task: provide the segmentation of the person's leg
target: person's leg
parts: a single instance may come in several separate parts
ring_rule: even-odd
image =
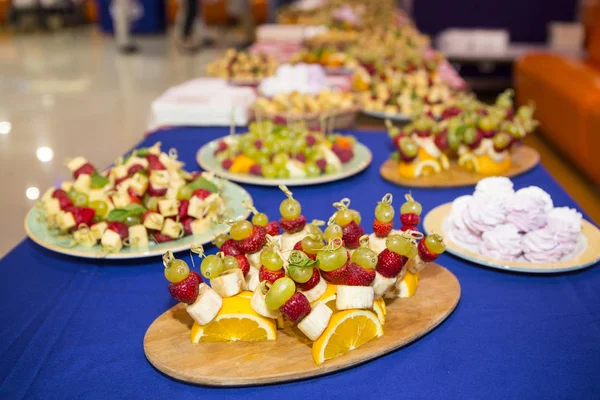
[[[130,14],[130,0],[113,0],[112,8],[113,28],[114,26],[115,39],[120,51],[127,53],[131,53],[137,50],[136,46],[131,42],[130,35],[130,22],[129,18]]]
[[[194,31],[194,27],[198,10],[198,0],[185,0],[187,11],[185,15],[183,27],[183,36],[182,34],[184,40],[188,40],[192,38]]]

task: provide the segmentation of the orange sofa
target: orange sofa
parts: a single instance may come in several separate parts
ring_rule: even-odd
[[[536,118],[541,122],[540,133],[556,146],[573,163],[596,184],[600,186],[600,4],[587,12],[587,54],[585,59],[577,59],[551,53],[534,53],[525,55],[517,61],[515,68],[515,85],[517,100],[521,104],[533,101],[536,107]]]

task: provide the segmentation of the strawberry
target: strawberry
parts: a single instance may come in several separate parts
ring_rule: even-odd
[[[95,215],[95,210],[91,208],[83,207],[73,207],[69,210],[73,215],[77,226],[84,224],[90,226]]]
[[[248,259],[245,255],[241,254],[234,257],[237,259],[239,268],[241,269],[244,276],[248,273],[250,268],[250,264]]]
[[[377,237],[387,237],[393,228],[393,221],[387,222],[389,223],[384,223],[376,219],[375,219],[373,223],[373,230]]]
[[[151,182],[148,185],[148,191],[147,191],[150,196],[154,196],[161,197],[165,195],[167,191],[167,188],[154,188]]]
[[[302,240],[301,242],[301,240],[295,244],[293,249],[296,250],[298,250],[304,252],[310,259],[315,260],[316,260],[316,255],[309,254],[304,251],[301,245]]]
[[[366,269],[355,263],[349,261],[349,273],[347,277],[347,281],[343,284],[350,286],[369,286],[373,281],[375,279],[376,273],[374,269]]]
[[[280,311],[291,321],[297,323],[306,317],[311,311],[311,307],[309,302],[305,295],[299,292],[295,292],[293,296],[285,302],[283,306],[280,307]]]
[[[164,165],[159,161],[159,157],[157,155],[153,154],[148,154],[146,157],[149,163],[149,165],[148,169],[152,171],[153,170],[164,170],[166,169]]]
[[[310,134],[308,135],[307,135],[305,139],[306,143],[307,146],[310,147],[314,145],[317,141],[316,137]]]
[[[419,224],[420,220],[420,219],[419,215],[412,213],[405,213],[407,214],[403,214],[400,216],[400,220],[403,225],[417,226]]]
[[[386,248],[378,256],[378,261],[376,269],[382,276],[389,278],[393,278],[397,276],[401,271],[407,259],[407,258],[398,254],[393,252]]]
[[[260,250],[264,245],[266,241],[266,232],[264,228],[260,226],[254,225],[252,233],[248,238],[238,241],[237,242],[238,248],[245,254],[251,254],[256,252]]]
[[[189,273],[188,277],[177,283],[172,283],[168,286],[170,294],[174,298],[178,301],[189,304],[193,304],[196,300],[198,296],[200,283],[202,283],[202,279],[200,277],[196,272],[193,271]]]
[[[141,171],[143,171],[146,169],[140,164],[135,164],[131,166],[130,166],[128,170],[128,176],[132,176]]]
[[[80,176],[78,175],[86,174],[91,175],[94,173],[95,169],[92,164],[88,163],[86,163],[73,172],[73,178],[76,179]]]
[[[278,279],[284,277],[285,277],[285,271],[282,267],[280,270],[276,271],[272,271],[268,269],[263,266],[262,265],[259,271],[259,281],[270,281],[268,282],[273,283]]]
[[[163,234],[157,231],[152,234],[153,239],[158,243],[162,243],[167,242],[174,240],[174,239],[169,236]]]
[[[351,221],[350,223],[342,228],[343,232],[343,236],[342,238],[345,243],[346,247],[352,249],[358,248],[360,245],[360,237],[364,234],[364,230],[361,226],[357,225],[355,221]]]
[[[321,275],[318,268],[313,268],[313,274],[309,280],[307,282],[301,283],[296,282],[296,286],[299,290],[306,291],[307,291],[313,288],[319,283],[321,279]]]
[[[399,229],[404,232],[407,231],[414,231],[418,232],[418,230],[415,226],[409,225],[404,225]]]
[[[284,231],[291,234],[299,232],[303,230],[306,224],[306,217],[303,215],[301,215],[295,219],[291,220],[287,220],[283,218],[279,219],[279,224]]]
[[[55,189],[52,194],[52,197],[55,198],[59,199],[64,197],[68,198],[68,196],[67,192],[61,189]]]
[[[214,154],[215,155],[226,150],[227,150],[228,146],[226,142],[222,140],[218,142],[217,149],[215,149]]]
[[[129,193],[129,197],[130,203],[141,204],[142,204],[141,198],[136,195],[131,193],[132,192],[127,192]],[[130,190],[132,189],[127,189]]]
[[[249,172],[251,175],[262,176],[262,166],[259,164],[255,164],[250,167]]]
[[[421,260],[427,263],[427,262],[431,262],[438,258],[438,254],[435,254],[429,250],[425,244],[425,241],[426,237],[423,237],[419,242],[417,246],[418,253]]]
[[[334,284],[344,284],[348,281],[348,277],[351,272],[349,266],[350,262],[347,262],[344,266],[332,271],[325,271],[321,270],[321,276],[328,282]]]
[[[189,216],[188,215],[189,200],[182,200],[179,202],[178,213],[180,219],[183,219]]]
[[[198,197],[201,200],[203,200],[212,194],[211,193],[209,190],[205,189],[196,189],[198,190],[194,191],[192,196],[194,197]]]
[[[192,231],[191,224],[194,220],[194,218],[188,217],[181,219],[182,226],[183,224],[185,234],[188,235],[189,235],[193,233]]]
[[[276,221],[270,221],[265,227],[266,233],[272,236],[276,236],[280,234],[280,230],[279,226]]]
[[[325,159],[321,158],[315,161],[315,164],[320,168],[321,172],[324,172],[326,168],[327,164],[327,162]]]
[[[221,167],[228,170],[229,169],[230,169],[233,164],[233,161],[230,159],[226,159],[221,162]]]
[[[61,210],[65,210],[73,206],[72,200],[68,197],[58,197],[59,203]]]
[[[237,256],[242,254],[242,253],[238,246],[236,241],[233,239],[227,239],[222,245],[220,249],[220,251],[224,253],[224,255]]]
[[[121,238],[121,240],[123,240],[127,239],[129,234],[127,225],[125,223],[117,221],[110,221],[112,222],[108,222],[107,229],[115,232],[119,234]]]

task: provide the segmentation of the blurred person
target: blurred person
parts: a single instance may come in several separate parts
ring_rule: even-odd
[[[198,0],[180,0],[180,5],[176,23],[176,43],[181,50],[192,51],[198,50],[202,46],[212,46],[213,40],[204,36],[205,26],[201,13],[201,2]]]
[[[112,15],[115,38],[120,52],[124,54],[131,54],[137,52],[138,48],[132,41],[130,32],[131,26],[131,16],[132,0],[113,0],[111,14]]]

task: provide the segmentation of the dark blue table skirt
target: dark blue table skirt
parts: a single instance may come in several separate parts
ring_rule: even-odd
[[[516,274],[483,268],[444,254],[438,261],[457,275],[462,287],[462,298],[456,310],[443,324],[426,336],[400,350],[355,368],[315,379],[263,387],[222,389],[188,385],[171,379],[154,369],[144,357],[143,338],[146,330],[155,318],[175,304],[168,293],[160,259],[124,261],[85,260],[54,254],[26,239],[0,262],[0,398],[83,398],[87,399],[222,398],[237,396],[269,398],[345,398],[396,399],[405,398],[466,399],[600,398],[600,268],[552,276]],[[363,213],[364,225],[370,226],[374,205],[387,192],[392,192],[398,208],[405,190],[384,181],[377,171],[388,155],[387,137],[380,133],[357,133],[357,138],[373,150],[374,160],[369,169],[357,176],[331,184],[292,189],[296,198],[301,201],[307,218],[327,219],[333,210],[331,203],[345,196],[352,198],[352,206]],[[154,133],[139,145],[147,146],[161,140],[165,149],[175,147],[190,171],[196,169],[195,153],[203,143],[227,134],[227,129],[181,128]],[[551,194],[556,205],[575,206],[573,201],[542,167],[514,179],[516,186],[538,185]],[[472,187],[449,190],[412,190],[426,212],[435,206],[471,192]],[[258,208],[276,218],[282,194],[277,188],[247,186]]]

